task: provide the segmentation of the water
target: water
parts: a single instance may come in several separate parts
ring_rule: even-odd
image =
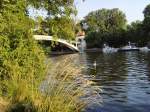
[[[99,88],[103,91],[98,93],[101,95],[102,99],[98,99],[96,100],[101,100],[103,101],[101,105],[91,105],[91,107],[88,107],[86,111],[89,112],[150,112],[150,53],[133,52],[113,53],[105,54],[97,52],[98,53],[93,53],[75,54],[71,55],[74,57],[74,63],[78,64],[79,66],[83,66],[83,73],[88,76],[90,76],[93,78],[89,79],[95,82],[95,84],[90,86],[96,86],[101,87]],[[61,58],[65,56],[60,56],[56,58],[59,59],[63,59]],[[92,65],[96,60],[96,66]]]

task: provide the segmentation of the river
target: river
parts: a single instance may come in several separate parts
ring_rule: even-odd
[[[130,52],[112,53],[106,54],[98,52],[94,52],[92,53],[86,53],[78,54],[64,55],[52,57],[54,59],[58,61],[63,59],[65,57],[72,56],[74,59],[74,63],[83,68],[83,73],[88,76],[90,76],[93,78],[89,79],[95,82],[95,84],[90,86],[95,86],[99,87],[102,91],[98,91],[101,97],[101,99],[96,99],[98,102],[98,100],[102,100],[102,101],[101,105],[92,105],[92,107],[89,107],[85,110],[88,112],[150,112],[150,53],[140,52]]]

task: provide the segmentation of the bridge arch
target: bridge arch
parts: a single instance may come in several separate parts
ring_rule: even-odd
[[[35,35],[33,36],[35,40],[39,40],[40,42],[40,40],[51,41],[57,42],[63,44],[69,48],[70,49],[74,51],[79,52],[79,51],[78,47],[74,45],[63,39],[56,39],[51,36],[39,35]]]

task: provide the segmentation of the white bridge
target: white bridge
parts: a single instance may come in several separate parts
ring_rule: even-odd
[[[77,46],[77,42],[76,45],[76,46],[70,43],[70,42],[63,39],[57,39],[52,37],[52,36],[39,35],[35,35],[33,36],[35,40],[40,40],[53,41],[61,43],[65,45],[72,50],[75,51],[79,52],[79,50]]]

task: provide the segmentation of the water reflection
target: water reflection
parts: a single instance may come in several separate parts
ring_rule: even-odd
[[[130,112],[136,111],[136,112],[140,110],[145,111],[149,111],[148,104],[150,107],[150,101],[148,100],[147,100],[150,96],[148,91],[150,91],[149,75],[150,71],[149,68],[150,68],[149,64],[150,62],[149,57],[148,59],[149,54],[144,54],[137,52],[127,52],[125,53],[104,54],[100,54],[95,56],[92,54],[87,54],[87,59],[90,59],[92,64],[92,61],[96,59],[98,63],[97,69],[96,72],[95,72],[91,69],[87,69],[88,76],[92,74],[91,73],[95,73],[95,79],[96,83],[97,81],[97,85],[101,85],[102,87],[103,92],[101,93],[104,103],[104,107],[100,109],[102,109],[107,110],[111,112],[116,112],[117,110],[120,112],[127,110],[129,107],[128,111],[132,111]],[[109,110],[111,107],[111,111]]]
[[[150,58],[150,53],[132,52],[126,52],[122,53],[113,53],[111,54],[93,53],[73,54],[75,64],[79,65],[77,66],[82,66],[83,70],[83,72],[90,80],[94,81],[96,86],[100,87],[103,91],[99,93],[102,97],[103,101],[102,107],[94,105],[90,108],[87,109],[88,112],[122,112],[149,112],[150,108]],[[92,65],[96,60],[96,67]],[[102,99],[98,99],[96,100],[100,100]]]

